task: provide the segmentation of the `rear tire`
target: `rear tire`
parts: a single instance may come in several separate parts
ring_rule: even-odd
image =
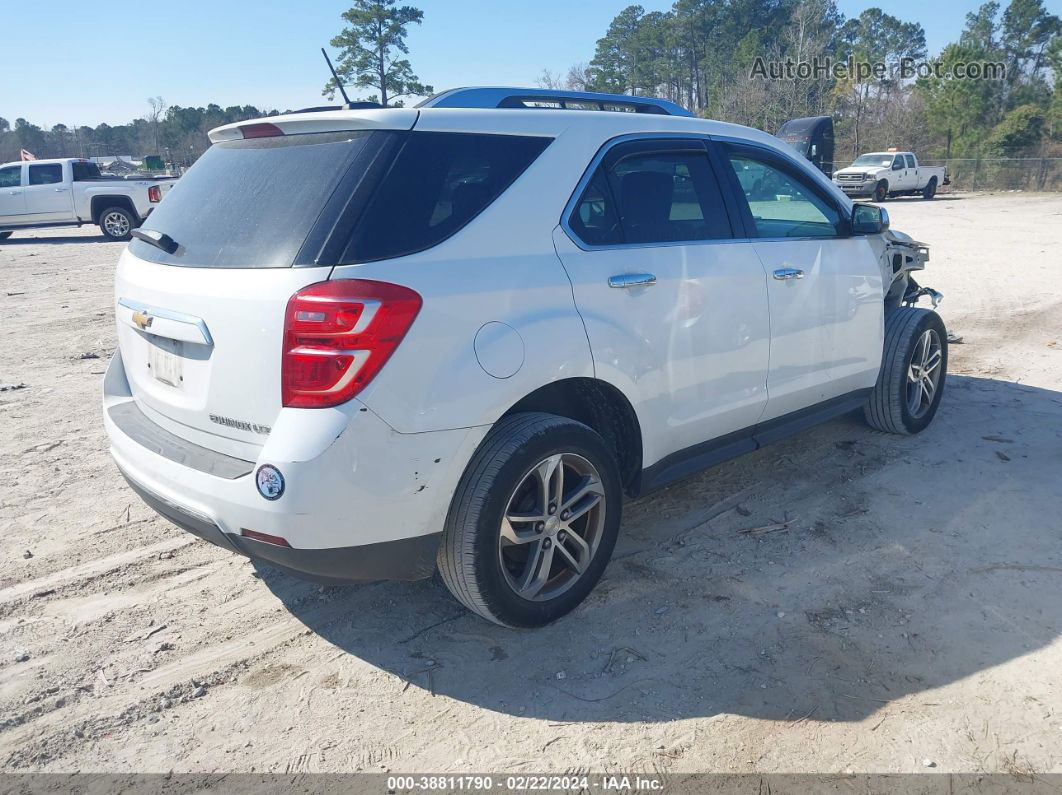
[[[562,617],[581,603],[596,584],[607,565],[618,535],[622,506],[621,480],[617,463],[602,438],[588,426],[563,417],[538,412],[516,414],[500,419],[474,454],[455,492],[436,561],[444,584],[462,604],[488,620],[509,627],[540,627]]]
[[[930,179],[929,183],[925,187],[922,192],[922,196],[924,200],[932,200],[936,194],[937,188],[937,181],[935,177]]]
[[[870,426],[880,431],[899,434],[915,434],[926,428],[935,416],[944,392],[948,353],[947,333],[943,322],[935,311],[911,307],[900,307],[886,313],[883,358],[878,380],[864,409],[865,418]]]
[[[881,203],[885,201],[888,196],[888,182],[884,180],[880,180],[876,186],[873,195],[873,201]]]
[[[131,231],[138,226],[138,222],[134,215],[126,208],[118,206],[113,206],[104,209],[99,215],[99,226],[104,236],[113,241],[128,241],[131,237]]]

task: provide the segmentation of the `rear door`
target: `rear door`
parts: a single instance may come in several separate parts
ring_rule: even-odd
[[[915,158],[913,154],[907,153],[904,157],[908,175],[908,189],[920,189],[924,184]]]
[[[734,143],[720,143],[722,160],[730,165],[731,184],[741,203],[743,222],[767,276],[771,331],[769,372],[767,382],[769,398],[762,420],[767,421],[874,384],[882,351],[882,280],[876,257],[866,238],[847,235],[847,220],[836,200],[793,160],[765,147]]]
[[[618,143],[600,156],[554,235],[557,251],[572,282],[577,306],[584,321],[598,376],[619,386],[633,403],[642,422],[645,465],[654,464],[666,455],[753,425],[765,406],[769,340],[765,273],[750,242],[736,240],[724,199],[703,140],[647,139]]]
[[[252,448],[262,445],[281,408],[280,369],[285,308],[290,297],[302,287],[328,278],[332,267],[316,264],[328,233],[347,211],[360,181],[386,157],[399,132],[379,130],[281,135],[218,142],[181,178],[141,229],[168,235],[177,245],[172,253],[135,238],[120,260],[116,281],[116,311],[120,352],[134,399],[149,418],[181,437],[233,455],[253,457]]]
[[[23,165],[14,165],[0,168],[0,224],[7,223],[25,223],[25,198],[21,182]]]
[[[26,204],[27,220],[37,223],[56,223],[71,220],[73,216],[71,195],[69,181],[64,182],[64,163],[29,163],[27,169],[27,181],[24,190]]]

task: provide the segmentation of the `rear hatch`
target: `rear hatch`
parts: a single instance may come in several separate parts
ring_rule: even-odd
[[[120,260],[116,280],[116,311],[119,348],[134,399],[147,417],[190,442],[249,459],[263,443],[281,408],[281,356],[285,311],[289,298],[302,287],[328,279],[334,259],[335,233],[356,210],[360,185],[388,162],[400,136],[416,119],[415,111],[394,111],[280,117],[261,123],[223,128],[211,134],[217,142],[177,183],[141,229],[159,241],[158,245],[134,238]]]

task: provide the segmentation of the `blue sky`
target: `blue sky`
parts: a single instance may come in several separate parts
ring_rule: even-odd
[[[146,97],[161,95],[168,104],[200,106],[212,101],[221,105],[246,104],[280,109],[318,104],[327,73],[318,49],[340,29],[344,0],[184,0],[179,3],[145,3],[141,0],[107,0],[105,14],[94,14],[83,0],[40,0],[16,4],[10,31],[0,50],[0,115],[11,121],[20,116],[42,125],[120,123],[147,112]],[[608,23],[628,2],[617,0],[407,0],[425,11],[424,25],[412,27],[408,40],[414,70],[437,89],[472,84],[532,85],[544,67],[563,73],[572,63],[589,60]],[[925,28],[931,53],[955,37],[963,26],[965,13],[980,4],[975,0],[892,0],[878,5],[905,20],[918,20]],[[873,1],[838,0],[843,14],[854,17]],[[646,10],[666,10],[670,0],[642,0]],[[1048,8],[1062,14],[1062,0],[1047,0]]]

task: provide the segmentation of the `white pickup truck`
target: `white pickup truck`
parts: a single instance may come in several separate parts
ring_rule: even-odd
[[[140,225],[175,182],[170,178],[146,178],[133,180],[102,176],[97,165],[89,160],[67,158],[0,164],[0,240],[7,239],[15,230],[57,226],[80,226],[87,223],[98,224],[104,235],[111,240],[128,240],[132,230]]]
[[[833,173],[833,182],[849,196],[871,196],[877,203],[894,196],[921,194],[927,200],[934,197],[939,186],[949,183],[944,167],[921,166],[913,153],[889,151],[862,154],[849,166]]]

